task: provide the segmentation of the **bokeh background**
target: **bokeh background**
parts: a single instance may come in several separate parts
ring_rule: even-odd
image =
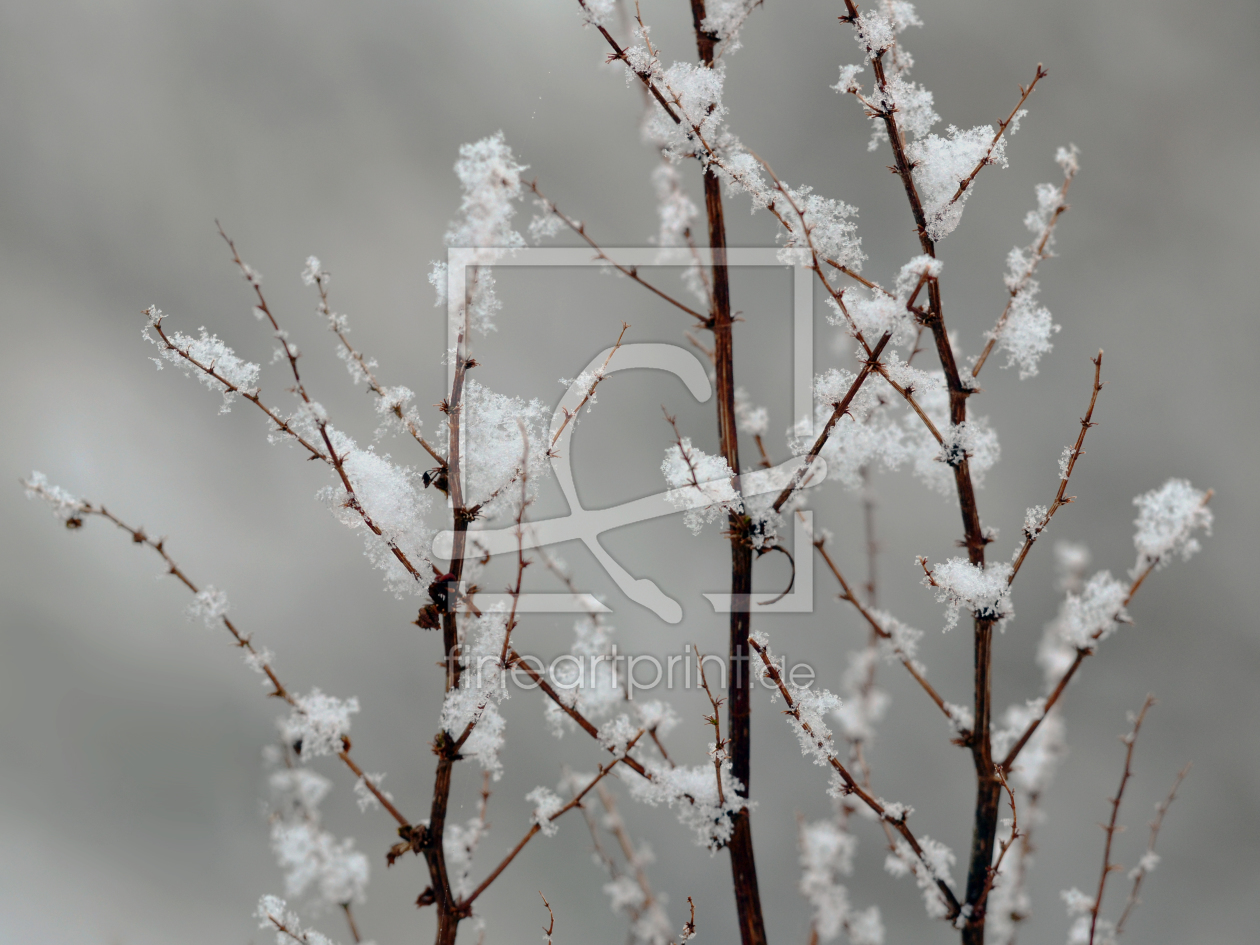
[[[459,202],[451,167],[459,144],[501,129],[545,190],[610,245],[641,245],[656,229],[648,176],[656,159],[639,141],[640,98],[567,2],[71,2],[0,5],[0,401],[3,405],[3,626],[0,647],[0,940],[128,945],[264,941],[250,917],[259,893],[283,890],[267,846],[260,755],[277,712],[222,639],[184,621],[185,592],[102,522],[68,535],[16,485],[31,468],[163,535],[193,578],[228,590],[239,622],[274,649],[289,684],[360,696],[355,752],[410,812],[427,806],[439,694],[438,639],[409,625],[415,605],[384,594],[358,543],[312,498],[325,473],[267,438],[247,404],[218,417],[217,396],[148,362],[139,310],[157,303],[186,331],[203,324],[263,363],[270,349],[213,226],[217,217],[236,239],[302,349],[309,383],[340,423],[368,439],[375,424],[364,390],[351,387],[297,274],[311,252],[333,272],[334,302],[389,382],[412,385],[423,405],[441,398],[443,325],[424,277]],[[1075,141],[1084,164],[1060,231],[1061,257],[1042,268],[1043,297],[1064,329],[1034,380],[990,367],[974,408],[998,425],[1004,453],[980,499],[1004,555],[1015,543],[1024,507],[1051,498],[1056,458],[1085,406],[1092,352],[1107,349],[1098,426],[1050,537],[1090,542],[1096,566],[1123,572],[1132,563],[1130,498],[1176,474],[1216,489],[1217,532],[1197,559],[1157,575],[1134,603],[1135,620],[1092,658],[1066,704],[1071,751],[1049,799],[1032,880],[1034,911],[1021,942],[1061,941],[1068,924],[1057,892],[1097,881],[1106,801],[1119,775],[1124,714],[1152,690],[1160,699],[1141,741],[1118,859],[1135,863],[1152,806],[1187,760],[1196,765],[1160,839],[1164,859],[1130,928],[1135,942],[1249,942],[1260,920],[1260,643],[1256,615],[1257,443],[1252,377],[1260,345],[1251,279],[1256,253],[1260,7],[1251,2],[923,0],[925,27],[903,37],[946,122],[966,126],[1003,117],[1040,60],[1050,69],[1003,170],[986,170],[959,229],[942,244],[948,320],[970,352],[1001,309],[1004,252],[1019,241],[1036,181],[1055,180],[1054,147]],[[729,63],[728,99],[735,131],[785,177],[859,206],[870,274],[887,280],[916,248],[903,198],[854,105],[827,88],[858,52],[834,2],[766,3]],[[591,273],[503,273],[501,330],[477,349],[492,388],[546,400],[629,320],[632,340],[682,341],[679,319],[625,282]],[[711,406],[690,403],[680,383],[625,375],[609,382],[573,441],[579,486],[589,507],[655,492],[668,407],[700,445],[714,446]],[[674,519],[610,534],[618,558],[683,600],[685,623],[671,628],[619,596],[582,550],[562,549],[585,587],[607,595],[624,649],[678,652],[685,641],[721,651],[724,629],[698,594],[722,588],[724,551],[715,531],[695,539]],[[917,583],[913,555],[944,559],[958,533],[956,508],[901,474],[879,477],[882,602],[927,632],[923,657],[948,697],[968,702],[969,636],[940,634],[941,610]],[[878,792],[915,805],[917,829],[966,851],[972,763],[895,666],[881,675],[894,703],[872,754]],[[756,699],[755,835],[769,930],[774,942],[805,941],[808,914],[796,890],[795,817],[826,815],[825,774],[804,761],[768,698]],[[580,820],[532,846],[483,900],[488,943],[537,941],[542,889],[557,910],[556,942],[620,942]],[[477,872],[480,876],[525,829],[528,789],[598,762],[592,743],[546,734],[536,694],[509,702],[509,746]],[[433,918],[410,904],[426,881],[418,860],[383,869],[391,823],[353,807],[348,776],[328,765],[338,789],[324,807],[330,830],[357,836],[375,871],[361,925],[379,944],[427,939]],[[694,847],[668,813],[622,804],[634,832],[652,843],[675,925],[692,894],[704,941],[734,940],[727,860]],[[738,277],[737,378],[788,427],[787,276],[772,270]],[[1038,546],[1016,590],[1017,620],[996,643],[998,705],[1040,692],[1033,650],[1056,605],[1049,541]],[[829,687],[865,633],[819,568],[814,615],[763,622],[791,657],[811,661]],[[911,883],[884,875],[879,833],[864,823],[853,901],[881,905],[892,943],[949,941],[953,933],[927,920]],[[850,571],[863,568],[854,498],[828,484],[816,504]],[[693,55],[686,3],[644,0],[666,61]],[[677,694],[676,754],[698,761],[705,736],[694,694]],[[773,245],[772,222],[735,198],[727,211],[734,245]],[[520,632],[537,653],[567,646],[571,620],[538,616]],[[817,366],[841,362],[819,303]],[[454,816],[470,815],[477,778],[460,773]],[[273,368],[263,388],[283,404],[283,375]],[[767,564],[758,586],[782,586],[782,565]],[[564,511],[545,490],[536,514]],[[400,441],[388,447],[415,464],[424,460]],[[345,941],[333,915],[321,927]]]

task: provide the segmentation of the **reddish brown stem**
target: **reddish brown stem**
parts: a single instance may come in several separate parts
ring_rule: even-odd
[[[130,526],[104,507],[82,499],[77,510],[79,515],[95,515],[108,521],[129,535],[133,544],[144,545],[152,550],[161,558],[167,569],[167,573],[174,577],[193,594],[199,593],[199,588],[179,566],[165,549],[165,539],[154,540],[143,529]],[[411,823],[351,757],[348,740],[345,740],[343,749],[336,756],[359,778],[400,826],[406,827]],[[259,667],[272,686],[271,696],[281,699],[296,710],[301,711],[297,698],[283,684],[269,662],[260,662]],[[260,651],[254,647],[251,636],[242,633],[230,618],[224,615],[219,618],[224,627],[231,635],[236,646],[258,658]],[[25,482],[25,488],[51,499],[47,492],[37,484]]]
[[[845,783],[845,793],[855,795],[886,824],[901,834],[933,879],[948,907],[947,917],[951,920],[960,914],[961,906],[948,883],[937,877],[925,857],[923,849],[905,822],[905,814],[894,816],[888,812],[887,807],[860,784],[837,758],[829,736],[819,737],[806,720],[801,719],[799,710],[776,665],[764,648],[755,641],[750,641],[751,648],[759,655],[767,674],[775,684],[788,706],[787,713],[793,716],[802,729],[827,756],[828,762]]]
[[[1132,775],[1131,765],[1135,746],[1145,715],[1154,704],[1154,698],[1148,694],[1141,709],[1134,720],[1132,730],[1121,739],[1126,743],[1125,763],[1118,789],[1111,801],[1111,811],[1108,823],[1104,828],[1106,836],[1103,863],[1095,901],[1090,911],[1091,917],[1088,945],[1094,945],[1099,914],[1101,910],[1106,883],[1110,873],[1119,868],[1111,862],[1110,856],[1114,835],[1121,828],[1117,826],[1118,815],[1125,789]]]
[[[741,783],[744,798],[749,795],[751,766],[751,685],[749,661],[750,608],[752,585],[752,549],[746,537],[746,517],[740,512],[729,513],[731,557],[731,607],[729,629],[729,674],[728,735],[733,777]],[[735,475],[738,492],[739,455],[735,405],[731,300],[726,255],[727,244],[720,180],[710,167],[704,173],[705,201],[712,261],[713,310],[710,323],[713,336],[718,430],[721,454]],[[728,843],[742,945],[764,945],[766,937],[758,884],[749,813],[746,807],[731,815],[734,829]],[[706,16],[705,0],[690,0],[699,59],[708,67],[713,67],[716,37],[700,28]]]
[[[1063,474],[1054,500],[1051,505],[1030,531],[1025,531],[1025,541],[1018,554],[1012,567],[1012,571],[1008,579],[1008,585],[1012,583],[1032,547],[1060,507],[1072,502],[1074,497],[1067,497],[1065,493],[1077,460],[1083,453],[1082,447],[1087,432],[1093,425],[1092,416],[1098,395],[1103,386],[1100,376],[1103,352],[1100,348],[1097,357],[1091,360],[1095,367],[1095,373],[1090,403],[1085,415],[1080,421],[1080,428],[1077,439],[1071,450],[1067,467]]]

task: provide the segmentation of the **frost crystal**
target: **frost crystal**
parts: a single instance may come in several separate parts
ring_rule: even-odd
[[[896,32],[893,23],[883,14],[874,10],[866,10],[859,15],[855,24],[855,39],[866,53],[867,61],[873,61],[881,53],[893,46],[896,40]]]
[[[802,870],[800,890],[813,908],[813,927],[821,941],[830,941],[836,938],[849,919],[850,911],[847,888],[839,881],[841,877],[851,875],[853,867],[852,863],[858,839],[829,820],[815,823],[803,825],[800,832],[800,863]]]
[[[901,454],[912,459],[915,474],[927,485],[942,495],[953,496],[956,487],[952,463],[960,461],[960,454],[966,456],[973,483],[977,487],[982,487],[987,473],[1000,459],[1001,451],[996,431],[990,426],[986,417],[972,417],[956,428],[950,424],[949,397],[943,382],[923,391],[917,397],[920,405],[942,434],[943,443],[938,443],[917,415],[911,409],[903,413],[901,421],[904,431]]]
[[[360,712],[357,698],[342,700],[324,694],[316,687],[308,695],[295,697],[295,705],[289,717],[279,721],[279,726],[286,743],[292,747],[304,760],[342,751],[342,738],[347,736],[350,729],[350,715]]]
[[[22,482],[28,499],[40,498],[47,502],[56,517],[65,524],[77,523],[79,518],[86,510],[86,505],[61,487],[51,484],[43,472],[33,471],[28,479]]]
[[[767,433],[769,425],[769,418],[767,408],[759,406],[755,407],[751,404],[747,391],[742,387],[735,390],[735,409],[737,422],[739,430],[750,435],[763,436]]]
[[[1173,555],[1178,555],[1186,561],[1202,547],[1193,533],[1200,529],[1210,536],[1213,516],[1207,502],[1209,495],[1194,488],[1187,479],[1169,479],[1161,488],[1136,497],[1133,501],[1139,510],[1134,541],[1138,554],[1137,561],[1131,574],[1136,577],[1148,568],[1163,568]]]
[[[616,10],[616,0],[583,0],[579,10],[585,26],[600,27],[608,28],[613,25],[612,19]]]
[[[947,605],[945,631],[951,630],[957,624],[960,611],[965,608],[977,618],[997,621],[1000,628],[1014,615],[1008,580],[1011,570],[1010,564],[990,562],[984,569],[958,556],[933,567],[930,574],[921,580],[924,585],[936,588],[937,601]]]
[[[690,227],[698,215],[698,209],[683,189],[682,176],[675,165],[664,160],[653,172],[651,178],[657,201],[658,230],[657,242],[662,251],[660,255],[664,257],[670,248],[686,246]],[[693,262],[682,274],[684,284],[697,300],[707,305],[709,300],[707,286],[697,264]]]
[[[907,157],[914,167],[913,176],[921,198],[926,219],[928,236],[935,242],[942,239],[957,227],[966,201],[974,188],[974,183],[963,191],[957,200],[952,200],[960,184],[986,156],[995,133],[991,125],[979,126],[963,131],[952,125],[947,129],[947,137],[930,134],[916,139],[907,146]],[[993,146],[988,161],[1003,167],[1007,166],[1005,151],[1006,135]],[[1014,133],[1015,125],[1013,121],[1006,134]]]
[[[861,469],[877,461],[889,469],[897,468],[907,456],[904,430],[892,420],[887,407],[878,394],[875,379],[868,379],[850,403],[847,414],[837,422],[820,455],[826,461],[829,479],[834,478],[851,490],[862,488]],[[814,381],[815,428],[822,429],[857,377],[851,371],[831,368],[826,374],[818,375]],[[804,453],[813,443],[803,439],[792,446],[795,452]]]
[[[552,818],[559,813],[565,804],[558,795],[550,789],[544,786],[539,786],[526,795],[526,800],[536,804],[530,822],[537,824],[544,835],[549,837],[554,836],[558,831],[560,825]]]
[[[467,311],[459,314],[459,319],[466,317],[470,327],[484,334],[495,329],[493,318],[502,306],[494,291],[494,277],[487,267],[500,259],[507,252],[525,245],[524,239],[511,225],[522,190],[521,173],[527,167],[517,163],[502,133],[462,146],[455,170],[464,191],[461,207],[461,218],[451,223],[445,235],[447,247],[476,249],[471,259],[477,268],[463,272],[468,285],[459,288],[467,293]],[[434,263],[429,279],[438,294],[438,304],[445,304],[449,293],[447,268],[444,263]]]
[[[514,203],[521,195],[521,173],[527,167],[517,163],[502,133],[498,133],[462,147],[455,169],[464,192],[460,210],[463,219],[451,223],[445,237],[446,245],[453,247],[486,247],[511,248],[523,246],[525,241],[510,226],[516,210]]]
[[[784,184],[793,204],[800,209],[799,217],[795,212],[783,214],[788,229],[778,259],[786,265],[810,265],[812,255],[843,265],[858,268],[865,257],[860,248],[861,242],[856,233],[856,224],[849,219],[857,214],[856,208],[842,202],[815,194],[808,185],[793,189]]]
[[[707,14],[701,25],[702,30],[713,34],[718,42],[715,57],[738,50],[742,45],[739,40],[739,32],[752,11],[761,4],[762,0],[709,0],[706,6]]]
[[[381,808],[380,800],[369,788],[367,782],[370,781],[384,796],[388,800],[393,801],[393,795],[381,787],[381,783],[386,776],[384,773],[367,773],[355,782],[354,791],[356,802],[361,812],[365,812],[371,808]]]
[[[271,846],[278,863],[285,874],[287,896],[302,896],[313,886],[318,893],[317,906],[325,907],[364,902],[370,867],[365,855],[354,850],[354,839],[338,840],[322,828],[318,806],[331,788],[329,781],[311,770],[303,768],[287,768],[272,772],[269,782],[272,798]]]
[[[467,620],[465,627],[466,645],[461,649],[460,659],[462,670],[459,686],[446,694],[442,711],[442,726],[451,739],[460,739],[470,725],[474,725],[461,751],[466,756],[472,757],[498,781],[503,771],[498,755],[503,745],[506,722],[496,707],[509,697],[504,669],[500,659],[507,630],[507,613],[504,605],[498,604],[494,609]]]
[[[546,432],[551,419],[550,414],[537,399],[528,401],[495,393],[472,379],[466,385],[463,413],[466,427],[463,467],[465,479],[465,504],[469,507],[478,506],[480,514],[487,518],[503,513],[514,514],[520,501],[519,477],[523,472],[528,475],[529,496],[535,494],[539,481],[549,473],[548,451],[550,442]],[[528,451],[528,468],[523,471],[521,463]]]
[[[333,941],[314,929],[304,929],[296,913],[288,909],[286,901],[278,897],[267,895],[260,898],[255,914],[259,921],[259,928],[274,931],[276,945],[334,945]]]
[[[613,708],[624,701],[624,692],[619,684],[615,648],[611,638],[615,629],[590,616],[578,620],[574,627],[574,642],[569,654],[573,660],[561,656],[552,662],[550,671],[559,694],[571,708],[575,708],[589,720],[604,719]],[[549,699],[543,708],[551,731],[558,738],[576,726],[572,718]],[[673,724],[661,717],[655,717],[653,721],[642,721],[644,729],[660,723],[662,735]],[[636,704],[640,713],[653,711],[648,707],[658,707],[662,717],[670,710],[662,703]]]
[[[913,258],[899,270],[894,294],[875,289],[867,294],[855,291],[845,291],[845,303],[854,326],[872,346],[885,332],[892,332],[892,345],[907,345],[916,339],[919,327],[914,314],[908,306],[922,280],[939,278],[942,270],[941,262],[923,254]],[[848,321],[833,298],[828,302],[834,314],[828,318],[834,324],[848,326]],[[915,303],[920,306],[926,298],[926,293],[920,290]]]
[[[1021,751],[1018,764],[1013,769],[1010,778],[1012,784],[1030,793],[1039,793],[1048,788],[1058,764],[1067,753],[1064,722],[1056,707],[1041,722]],[[994,732],[992,740],[994,757],[1003,758],[1025,730],[1045,713],[1045,699],[1033,699],[1022,705],[1011,705],[1005,712],[1002,727]]]
[[[956,859],[952,851],[943,844],[925,835],[919,841],[924,854],[922,860],[917,856],[906,840],[897,837],[895,851],[886,856],[885,870],[896,877],[912,874],[923,894],[926,912],[932,918],[942,918],[948,914],[948,907],[937,884],[938,880],[953,885],[950,870]]]
[[[373,449],[361,449],[347,436],[329,427],[327,431],[342,461],[343,468],[354,490],[353,499],[339,480],[319,493],[340,522],[353,530],[361,531],[366,554],[375,566],[385,572],[386,586],[397,596],[425,591],[425,585],[403,567],[390,545],[400,548],[416,568],[426,567],[433,533],[424,520],[431,503],[417,471],[396,465],[388,454],[379,454]],[[360,509],[380,531],[379,535],[368,527]]]
[[[1036,295],[1039,287],[1035,280],[1030,279],[1012,297],[1006,321],[996,333],[997,347],[1008,354],[1007,367],[1017,363],[1020,368],[1020,378],[1024,379],[1038,374],[1038,363],[1041,357],[1053,349],[1050,336],[1062,327],[1053,322],[1049,310],[1037,304]]]
[[[851,741],[861,741],[869,744],[874,736],[874,726],[883,718],[890,699],[885,692],[869,684],[880,653],[874,646],[848,654],[848,665],[841,678],[841,688],[844,693],[844,701],[833,710],[833,716],[839,723],[845,737]]]
[[[1124,606],[1129,589],[1127,585],[1115,579],[1105,570],[1092,576],[1079,594],[1069,593],[1059,618],[1058,631],[1064,643],[1075,648],[1087,648],[1111,635],[1120,622],[1129,621]]]
[[[856,77],[864,71],[864,67],[854,64],[840,66],[838,82],[831,87],[841,94],[860,92],[861,86]]]
[[[261,366],[238,358],[234,351],[215,336],[207,334],[203,328],[197,338],[179,331],[168,333],[169,342],[150,330],[159,326],[166,316],[157,307],[151,307],[143,313],[149,318],[141,336],[158,347],[162,358],[180,368],[184,373],[196,376],[199,382],[211,389],[223,393],[223,402],[220,413],[229,412],[237,391],[246,394],[255,394]],[[161,361],[155,358],[155,364],[161,369]]]
[[[625,775],[631,796],[641,802],[655,806],[663,803],[676,810],[680,822],[694,831],[697,843],[715,852],[730,839],[733,827],[729,814],[753,805],[739,795],[744,785],[730,773],[730,760],[725,760],[721,768],[723,799],[719,800],[715,770],[713,763],[671,767],[660,761],[645,765],[652,778],[646,779],[636,774]]]
[[[1155,870],[1161,859],[1160,855],[1151,850],[1149,850],[1142,855],[1137,866],[1129,872],[1128,876],[1132,880],[1141,875],[1149,873]]]
[[[881,639],[878,646],[881,657],[887,662],[902,660],[909,662],[919,670],[924,668],[916,659],[919,640],[923,637],[923,632],[904,624],[886,611],[872,611],[871,615],[889,636]]]
[[[184,612],[189,620],[201,620],[207,628],[214,629],[229,610],[229,603],[226,593],[218,590],[209,584],[196,594]]]
[[[473,857],[486,829],[481,817],[474,817],[462,825],[454,822],[448,823],[444,832],[444,840],[443,844],[448,872],[453,890],[458,897],[465,897],[473,891],[473,885],[470,878]]]
[[[724,513],[743,509],[741,498],[732,485],[734,474],[723,456],[710,455],[693,446],[689,438],[684,437],[676,444],[667,448],[661,468],[670,490],[669,499],[674,508],[685,509],[684,522],[694,534],[698,534],[706,522],[712,522]]]

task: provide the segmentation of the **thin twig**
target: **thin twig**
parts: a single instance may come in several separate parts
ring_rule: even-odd
[[[812,543],[842,588],[840,599],[853,605],[875,634],[882,640],[892,640],[892,635],[879,622],[870,611],[858,598],[825,547],[825,539],[817,536]],[[897,652],[898,659],[938,708],[952,721],[952,717],[944,700],[924,676],[921,669],[913,661],[903,654]]]
[[[702,324],[709,322],[709,316],[704,315],[665,292],[639,275],[637,266],[627,266],[619,263],[608,254],[587,232],[584,223],[575,220],[563,212],[539,190],[536,180],[525,185],[539,198],[547,211],[553,214],[589,245],[596,253],[596,259],[606,262],[619,272],[646,288],[661,299],[695,318]]]
[[[87,500],[79,500],[78,515],[93,515],[107,520],[129,535],[133,544],[144,545],[157,553],[166,566],[167,573],[174,577],[194,595],[200,593],[200,589],[177,564],[165,549],[166,538],[153,539],[141,528],[130,526],[104,507]],[[304,714],[298,699],[280,680],[270,662],[260,659],[266,651],[254,647],[252,635],[243,634],[225,613],[219,618],[223,626],[231,635],[235,645],[249,653],[272,686],[270,696],[281,699],[298,712]],[[347,738],[338,756],[402,827],[412,824],[351,758]],[[50,500],[54,498],[37,483],[23,482],[26,488]]]
[[[458,907],[461,912],[466,912],[477,898],[493,883],[525,846],[542,828],[535,822],[518,843],[479,886],[460,902]],[[579,805],[583,797],[611,772],[622,758],[617,758],[606,766],[600,766],[599,772],[593,780],[558,811],[548,817],[548,821],[553,822],[570,810]],[[644,732],[641,730],[627,745],[627,752]]]
[[[802,730],[827,756],[830,766],[839,774],[845,785],[845,793],[856,795],[882,821],[888,824],[904,838],[930,875],[947,903],[948,911],[946,918],[952,921],[961,912],[961,906],[949,884],[937,876],[925,857],[923,849],[905,822],[905,813],[895,817],[890,814],[883,803],[862,787],[837,757],[829,738],[818,737],[808,722],[801,718],[800,712],[777,667],[764,648],[756,640],[750,640],[750,645],[759,655],[767,673],[778,688],[788,707],[784,712],[795,718]]]
[[[1059,700],[1074,676],[1087,657],[1095,652],[1092,644],[1101,638],[1106,625],[1091,635],[1091,645],[1077,648],[1076,656],[1047,698],[1039,714],[1028,726],[1010,749],[1000,765],[1005,770],[1011,770],[1011,766],[1020,752]],[[1120,612],[1130,604],[1140,587],[1161,562],[1157,560],[1151,562],[1134,578],[1126,595],[1120,606]],[[1214,490],[1208,489],[1202,501],[1205,506],[1214,495]],[[1117,619],[1120,613],[1110,615],[1111,620]]]
[[[1016,118],[1018,113],[1028,99],[1040,80],[1048,74],[1041,63],[1037,63],[1035,77],[1027,87],[1020,86],[1021,96],[1020,100],[1012,110],[1007,119],[999,123],[999,127],[992,140],[985,154],[966,178],[962,179],[955,194],[950,199],[949,203],[952,204],[959,200],[984,166],[992,163],[992,153],[1005,133],[1008,127]]]
[[[1118,938],[1123,932],[1124,926],[1131,912],[1141,901],[1139,894],[1144,880],[1150,871],[1149,858],[1154,856],[1156,843],[1164,818],[1171,804],[1176,798],[1176,793],[1184,779],[1190,771],[1191,765],[1187,764],[1176,776],[1172,788],[1166,798],[1156,805],[1156,817],[1150,824],[1150,831],[1146,854],[1141,863],[1130,874],[1133,885],[1123,913],[1116,924],[1114,935]]]
[[[1113,864],[1110,858],[1113,839],[1116,832],[1124,828],[1117,826],[1118,814],[1126,786],[1132,775],[1131,764],[1136,741],[1146,714],[1155,703],[1154,697],[1148,694],[1140,710],[1134,718],[1131,731],[1120,739],[1126,744],[1125,762],[1119,786],[1115,795],[1111,800],[1111,812],[1109,820],[1104,829],[1106,836],[1102,869],[1094,903],[1090,911],[1091,915],[1089,934],[1089,945],[1094,945],[1098,919],[1101,909],[1107,880],[1111,872],[1120,868],[1117,864]]]
[[[1050,520],[1061,507],[1074,501],[1074,497],[1065,496],[1065,492],[1078,458],[1083,454],[1082,446],[1087,432],[1093,425],[1092,416],[1098,395],[1104,385],[1100,378],[1103,350],[1099,349],[1098,355],[1090,361],[1095,365],[1094,379],[1090,403],[1085,415],[1080,421],[1080,430],[1075,444],[1071,449],[1066,470],[1063,472],[1055,499],[1031,530],[1025,530],[1025,541],[1016,558],[1007,581],[1008,585],[1012,583],[1033,545],[1048,526]]]
[[[341,316],[335,316],[329,305],[327,289],[329,273],[321,269],[313,278],[320,297],[319,311],[328,318],[330,330],[336,335],[344,350],[347,358],[355,363],[370,391],[384,402],[388,400],[386,392],[373,372],[374,360],[367,358],[351,344],[346,336],[346,329]],[[403,411],[401,404],[390,401],[390,411],[418,443],[439,465],[443,471],[446,467],[446,461],[422,435],[416,422]]]

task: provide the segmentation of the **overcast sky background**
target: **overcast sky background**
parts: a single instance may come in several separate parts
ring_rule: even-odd
[[[312,252],[334,273],[333,298],[388,381],[413,386],[422,405],[442,397],[444,328],[425,277],[460,198],[451,168],[459,145],[500,129],[548,193],[609,245],[641,245],[656,229],[649,177],[656,158],[638,140],[639,97],[564,1],[430,3],[225,0],[214,4],[49,1],[0,5],[0,403],[4,412],[0,664],[0,940],[132,945],[263,941],[250,917],[259,893],[283,891],[259,811],[264,785],[260,759],[276,710],[222,639],[184,622],[185,592],[157,574],[157,560],[99,521],[68,535],[15,484],[30,468],[160,534],[194,579],[228,590],[241,626],[274,649],[289,685],[360,697],[355,753],[409,812],[427,808],[440,688],[438,639],[409,626],[415,605],[384,594],[359,545],[313,498],[326,473],[267,440],[249,404],[218,417],[218,396],[149,363],[139,310],[156,303],[185,331],[204,325],[264,364],[271,350],[213,226],[217,217],[235,238],[303,351],[309,383],[337,420],[366,442],[376,424],[363,390],[351,387],[297,274]],[[1075,141],[1083,156],[1056,259],[1042,269],[1043,298],[1064,328],[1036,379],[990,367],[973,409],[998,426],[1004,453],[979,501],[1008,555],[1026,507],[1052,498],[1056,459],[1087,403],[1091,353],[1107,349],[1099,421],[1050,537],[1090,542],[1096,567],[1122,572],[1132,564],[1130,497],[1177,475],[1216,489],[1217,532],[1201,555],[1150,580],[1133,606],[1134,619],[1089,662],[1065,706],[1071,752],[1049,798],[1033,876],[1034,912],[1022,942],[1060,941],[1068,929],[1058,890],[1097,882],[1106,800],[1119,777],[1124,713],[1156,693],[1124,813],[1119,861],[1135,863],[1152,806],[1187,760],[1196,765],[1160,839],[1164,859],[1130,928],[1134,942],[1252,942],[1260,916],[1260,643],[1256,615],[1257,443],[1252,378],[1260,350],[1255,301],[1260,7],[1250,2],[924,0],[925,27],[904,37],[945,121],[965,127],[1005,116],[1038,61],[1050,70],[1009,150],[1011,168],[985,170],[959,229],[942,244],[946,316],[964,352],[975,352],[1003,304],[1002,269],[1039,181],[1055,180],[1054,148]],[[732,127],[785,178],[857,205],[870,275],[884,281],[917,249],[902,196],[854,103],[827,88],[858,52],[834,2],[768,0],[728,64]],[[487,385],[554,403],[571,377],[630,320],[632,340],[682,341],[679,319],[628,284],[589,273],[502,272],[502,328],[478,349]],[[724,550],[715,532],[693,539],[675,518],[610,534],[607,545],[634,574],[651,576],[684,604],[685,623],[672,628],[620,596],[583,550],[563,548],[584,586],[607,595],[624,649],[678,652],[686,641],[721,652],[725,630],[699,593],[722,590]],[[630,375],[610,381],[574,439],[574,467],[587,506],[617,503],[658,490],[665,404],[699,445],[715,448],[711,405],[694,405],[678,382]],[[958,536],[957,508],[901,474],[879,479],[882,603],[927,632],[923,656],[948,699],[969,703],[970,638],[963,628],[942,636],[940,608],[917,583],[913,555],[944,559]],[[801,758],[774,705],[755,699],[754,826],[769,933],[775,942],[806,941],[809,917],[796,889],[795,815],[826,816],[825,774]],[[880,672],[894,703],[872,754],[878,793],[914,805],[916,830],[967,850],[972,764],[896,667]],[[556,942],[620,941],[580,820],[532,846],[484,899],[488,943],[535,941],[541,888],[557,911]],[[509,702],[509,748],[475,875],[482,876],[526,828],[528,789],[600,760],[592,743],[545,734],[536,695]],[[380,944],[427,939],[433,918],[410,905],[427,881],[418,860],[383,869],[391,822],[354,809],[348,775],[325,765],[336,786],[325,821],[372,856],[374,877],[361,925]],[[704,941],[732,941],[735,930],[727,860],[694,847],[668,814],[622,803],[633,830],[656,848],[653,881],[670,896],[676,926],[692,894]],[[782,430],[789,425],[787,277],[774,271],[737,277],[737,376]],[[1016,590],[1017,620],[997,642],[998,706],[1040,693],[1035,644],[1056,607],[1049,541],[1036,548]],[[813,616],[762,621],[792,658],[809,660],[830,688],[865,633],[819,568]],[[863,822],[853,902],[881,905],[892,944],[949,941],[953,934],[925,919],[917,890],[882,873],[881,835]],[[861,570],[857,506],[837,485],[823,487],[818,520],[838,533],[844,567]],[[684,2],[644,0],[666,62],[694,54]],[[733,198],[727,213],[734,245],[773,246],[771,219]],[[551,654],[569,645],[570,620],[540,616],[521,628],[530,649]],[[701,702],[681,693],[677,753],[702,758]],[[816,367],[842,364],[818,303]],[[459,773],[454,817],[471,815],[477,777]],[[758,587],[782,586],[783,565],[766,563]],[[283,405],[283,376],[272,368],[263,390]],[[561,514],[563,501],[546,492],[536,513]],[[425,459],[400,441],[387,447],[417,465]],[[321,929],[349,939],[334,915]]]

